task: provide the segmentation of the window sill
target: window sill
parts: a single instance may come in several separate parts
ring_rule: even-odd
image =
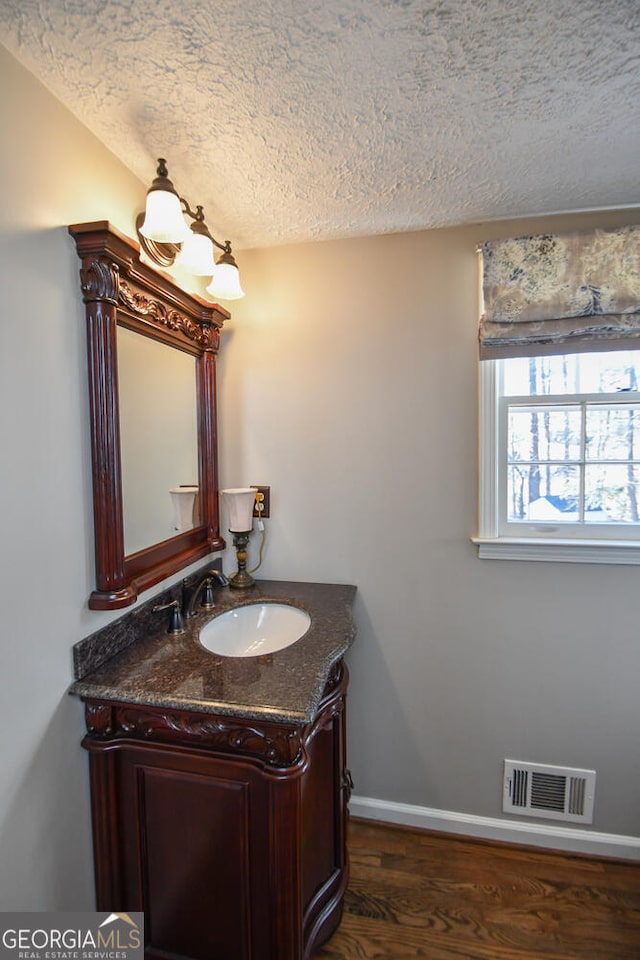
[[[472,542],[478,545],[478,557],[484,559],[518,560],[579,563],[623,564],[632,565],[640,564],[640,541],[567,540],[534,538],[502,538],[472,537]]]

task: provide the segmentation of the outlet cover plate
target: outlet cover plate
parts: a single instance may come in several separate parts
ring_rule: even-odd
[[[270,487],[251,484],[254,487],[263,494],[263,510],[259,512],[256,504],[254,507],[253,516],[256,517],[269,518],[270,514]]]

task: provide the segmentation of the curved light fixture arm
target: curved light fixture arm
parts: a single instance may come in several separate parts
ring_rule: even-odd
[[[223,244],[216,239],[211,233],[205,221],[204,212],[204,208],[200,205],[196,205],[196,213],[192,210],[187,200],[183,197],[179,197],[184,213],[189,217],[198,225],[195,231],[207,236],[212,243],[216,247],[224,253],[231,254],[231,244],[228,240]],[[193,224],[191,229],[194,229]]]

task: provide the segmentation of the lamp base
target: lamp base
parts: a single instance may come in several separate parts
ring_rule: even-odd
[[[229,579],[229,587],[236,589],[245,589],[255,585],[255,580],[250,574],[245,571],[241,573],[240,570],[236,575]]]
[[[238,569],[235,575],[229,579],[229,587],[236,589],[244,589],[249,588],[255,585],[255,580],[246,569],[247,551],[247,547],[251,531],[241,532],[236,532],[230,531],[233,535],[233,543],[236,550]]]

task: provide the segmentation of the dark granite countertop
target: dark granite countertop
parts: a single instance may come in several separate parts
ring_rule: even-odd
[[[355,628],[351,614],[356,588],[350,585],[259,580],[255,587],[245,591],[217,588],[215,611],[203,612],[186,621],[186,633],[175,638],[167,634],[168,611],[137,617],[144,627],[139,636],[127,636],[128,646],[88,673],[78,667],[98,638],[107,644],[111,636],[127,633],[134,621],[125,617],[75,646],[76,679],[69,692],[83,698],[141,704],[233,716],[298,723],[311,722],[316,711],[332,665],[342,657],[354,640]],[[286,600],[307,610],[311,617],[311,624],[305,635],[289,647],[275,653],[245,658],[222,657],[206,651],[198,639],[200,629],[215,616],[235,607],[264,600],[279,601]]]

